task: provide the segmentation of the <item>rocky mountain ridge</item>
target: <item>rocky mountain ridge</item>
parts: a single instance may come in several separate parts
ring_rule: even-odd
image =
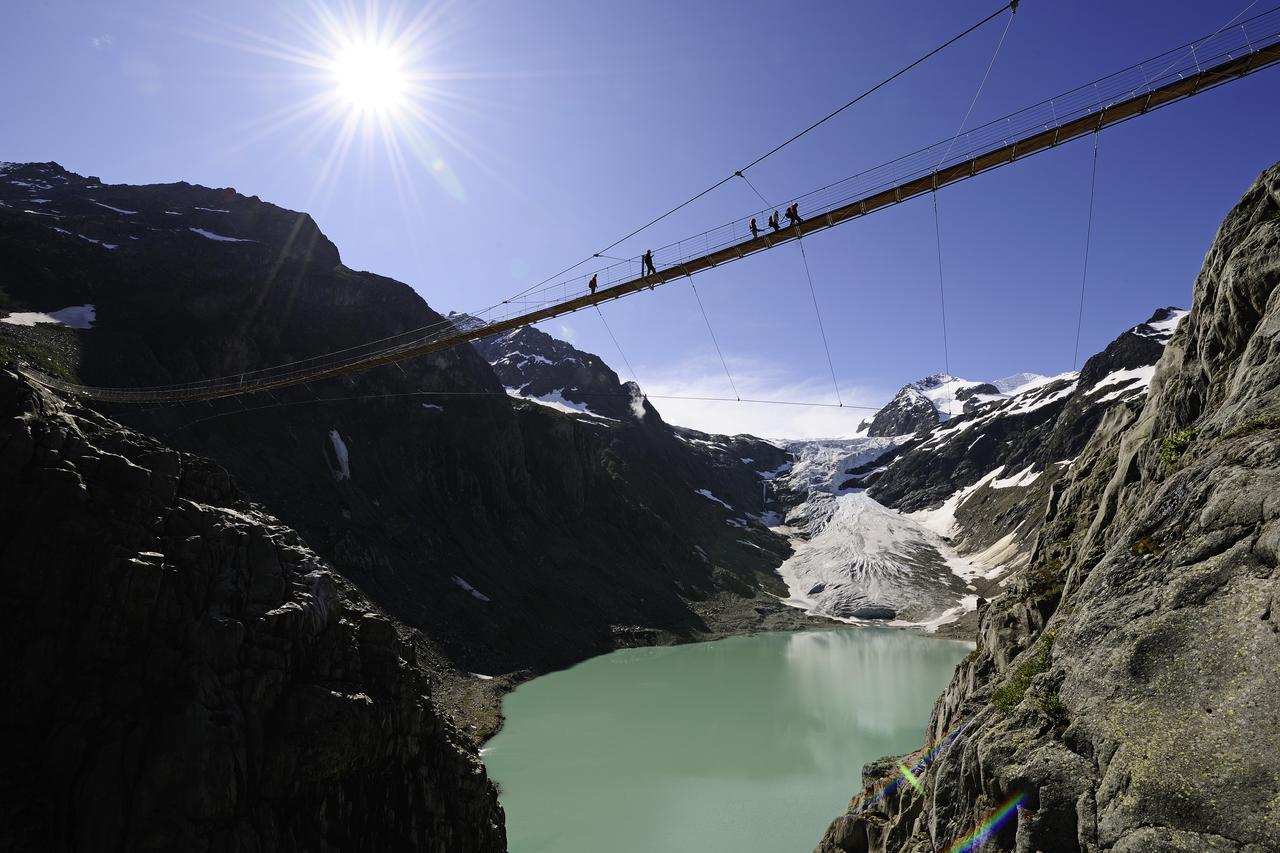
[[[1185,312],[1167,307],[1123,334],[1087,362],[1083,371],[1053,378],[1024,373],[996,383],[968,384],[967,412],[941,421],[932,416],[906,435],[856,437],[838,441],[790,443],[796,463],[776,481],[787,510],[785,529],[793,540],[794,553],[778,569],[788,584],[791,602],[811,612],[849,621],[943,629],[949,636],[972,636],[978,599],[998,593],[1006,576],[1025,564],[1053,484],[1067,471],[1084,440],[1110,407],[1140,399],[1163,346]],[[934,375],[905,389],[936,413],[928,393],[944,401],[961,381]],[[882,423],[896,423],[904,397],[901,393],[875,417]]]
[[[690,638],[794,617],[761,590],[786,592],[773,570],[789,551],[786,540],[755,520],[767,511],[758,472],[783,465],[787,453],[770,443],[678,432],[641,400],[644,418],[633,417],[630,395],[611,417],[509,396],[492,366],[469,346],[395,365],[237,401],[149,409],[105,407],[111,416],[182,451],[208,456],[229,469],[246,492],[298,531],[318,554],[394,617],[427,633],[437,669],[457,676],[459,690],[496,694],[508,682],[475,679],[466,673],[522,677],[655,637]],[[447,321],[404,284],[349,268],[309,217],[233,191],[178,184],[143,186],[105,185],[50,164],[7,164],[0,172],[0,312],[0,356],[22,357],[46,372],[98,385],[135,387],[233,375]],[[28,314],[55,314],[71,306],[94,314],[86,328],[8,322]],[[464,694],[459,707],[485,731],[494,723],[492,703],[472,716]]]
[[[245,498],[225,470],[206,460],[180,453],[0,370],[0,572],[11,607],[3,626],[0,728],[7,744],[0,760],[0,848],[18,851],[129,849],[332,851],[370,848],[495,853],[506,850],[502,811],[474,748],[436,706],[420,640],[390,619],[306,546],[298,535]]]
[[[1037,532],[1021,546],[1027,562],[1002,594],[979,608],[978,646],[936,705],[925,740],[942,745],[916,776],[920,786],[898,785],[876,792],[898,772],[895,757],[864,768],[864,792],[820,841],[818,853],[921,853],[946,848],[974,828],[992,821],[985,849],[1131,853],[1188,850],[1251,853],[1280,849],[1280,776],[1271,757],[1280,751],[1280,719],[1270,689],[1280,678],[1280,636],[1273,610],[1280,593],[1280,505],[1274,500],[1280,468],[1280,356],[1280,169],[1279,164],[1265,171],[1223,222],[1196,280],[1191,311],[1173,331],[1172,318],[1154,318],[1103,354],[1110,362],[1082,372],[1077,391],[1095,402],[1119,394],[1091,428],[1048,437],[1049,452],[1078,443],[1073,463],[1047,490]],[[1125,377],[1142,338],[1167,340],[1144,397],[1113,376]],[[1008,468],[1022,460],[1007,447]]]

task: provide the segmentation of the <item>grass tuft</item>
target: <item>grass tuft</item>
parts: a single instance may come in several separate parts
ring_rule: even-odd
[[[1181,458],[1195,438],[1199,431],[1193,428],[1188,428],[1167,436],[1163,439],[1161,448],[1160,457],[1166,464],[1175,465]]]
[[[1022,701],[1034,677],[1048,670],[1051,658],[1051,652],[1054,632],[1046,632],[1025,660],[1016,667],[1008,679],[993,692],[992,703],[1002,714],[1010,714]]]

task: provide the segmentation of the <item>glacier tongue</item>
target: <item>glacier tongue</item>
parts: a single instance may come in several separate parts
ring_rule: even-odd
[[[788,446],[796,460],[793,469],[781,478],[786,487],[805,498],[788,513],[785,522],[793,538],[794,554],[777,569],[789,588],[789,603],[807,611],[851,622],[873,620],[894,625],[920,625],[934,628],[976,607],[976,597],[966,578],[976,573],[938,534],[920,522],[879,504],[859,489],[840,490],[850,468],[871,462],[894,446],[891,438],[858,438],[841,441],[796,442]]]

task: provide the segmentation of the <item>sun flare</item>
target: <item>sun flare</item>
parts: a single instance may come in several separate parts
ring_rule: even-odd
[[[391,112],[404,103],[408,86],[406,62],[393,45],[371,42],[345,45],[334,58],[332,72],[338,95],[342,102],[357,111]]]
[[[271,27],[288,35],[239,28],[202,33],[202,37],[262,56],[271,64],[256,72],[270,86],[263,91],[287,93],[276,109],[250,121],[240,144],[244,146],[287,131],[298,155],[316,165],[310,204],[323,206],[338,182],[350,176],[363,181],[376,169],[390,170],[403,209],[415,218],[423,216],[418,178],[423,175],[455,202],[467,202],[460,163],[496,174],[484,157],[484,145],[470,135],[459,119],[483,116],[487,104],[467,92],[474,82],[506,75],[474,68],[469,58],[460,66],[459,33],[466,33],[464,7],[455,0],[440,0],[429,4],[398,0],[302,0],[280,6]]]

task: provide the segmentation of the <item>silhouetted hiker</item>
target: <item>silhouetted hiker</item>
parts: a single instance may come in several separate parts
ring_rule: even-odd
[[[795,225],[800,222],[800,218],[798,215],[798,203],[793,203],[791,206],[787,207],[785,213],[790,225]]]
[[[779,213],[775,210],[768,220],[768,224],[775,232],[780,230]]]
[[[589,289],[592,295],[596,294],[597,286],[597,275],[593,274],[588,284]]]
[[[642,278],[643,278],[650,274],[656,275],[656,270],[653,261],[652,250],[646,250],[642,257]]]
[[[758,238],[759,234],[759,229],[755,218],[753,217],[750,221],[750,230],[752,234],[753,239]]]

